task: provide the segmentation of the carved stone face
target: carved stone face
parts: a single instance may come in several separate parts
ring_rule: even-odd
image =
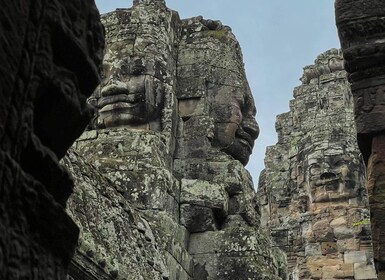
[[[327,156],[324,158],[317,158],[310,160],[305,176],[310,189],[310,196],[313,203],[321,202],[340,201],[346,201],[351,198],[355,198],[359,196],[358,192],[361,185],[359,174],[361,174],[360,165],[352,160],[354,159],[347,155],[334,155],[332,156]]]
[[[98,114],[95,126],[99,128],[105,128],[121,126],[125,126],[134,128],[149,129],[150,124],[156,120],[160,120],[160,114],[161,110],[160,106],[162,99],[162,83],[153,76],[154,68],[154,64],[144,58],[132,57],[125,58],[118,55],[106,55],[104,61],[104,78],[98,89],[94,95],[93,105],[97,108]]]
[[[218,88],[209,90],[209,94],[213,96],[212,109],[212,115],[214,119],[215,130],[214,135],[214,145],[220,148],[245,165],[246,165],[252,152],[255,140],[259,134],[259,128],[255,118],[256,110],[253,99],[249,90],[248,87],[219,86]]]

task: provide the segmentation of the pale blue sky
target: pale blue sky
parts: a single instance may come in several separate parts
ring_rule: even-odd
[[[205,18],[217,20],[221,20],[223,24],[230,26],[240,43],[243,53],[246,71],[249,83],[253,92],[258,112],[256,117],[261,129],[260,135],[256,142],[253,154],[247,168],[252,173],[255,185],[257,185],[260,171],[264,168],[263,162],[265,154],[266,146],[273,145],[277,142],[277,135],[275,131],[275,123],[276,115],[287,112],[294,87],[300,85],[299,79],[302,75],[302,67],[313,63],[317,55],[331,48],[340,48],[334,18],[334,0],[183,0],[166,0],[168,7],[179,12],[180,18],[186,18],[201,15]],[[95,0],[101,13],[132,6],[132,0]]]

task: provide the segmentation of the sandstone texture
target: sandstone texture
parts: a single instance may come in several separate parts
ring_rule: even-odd
[[[377,279],[373,263],[373,253],[371,241],[370,216],[365,188],[365,167],[356,140],[356,132],[354,124],[353,100],[346,72],[343,67],[342,53],[336,49],[332,49],[318,56],[314,64],[304,68],[301,85],[294,90],[294,99],[290,101],[290,111],[277,117],[276,126],[278,141],[277,145],[266,148],[265,168],[262,172],[259,183],[258,196],[261,212],[261,225],[269,231],[276,245],[287,253],[290,279]]]
[[[70,268],[70,279],[132,279],[191,279],[192,269],[192,262],[185,248],[188,231],[177,223],[171,213],[167,213],[165,208],[171,204],[167,190],[161,187],[173,186],[170,175],[164,170],[146,169],[145,173],[140,173],[136,168],[131,172],[110,166],[114,173],[106,173],[107,166],[96,162],[92,159],[80,156],[75,149],[65,158],[64,162],[74,176],[76,185],[75,192],[68,205],[69,211],[80,228],[80,239],[75,258]],[[143,139],[143,135],[132,133],[123,130],[117,132],[120,136],[124,135],[126,148],[131,145],[142,148],[149,148],[148,143],[144,142],[140,146],[135,140],[136,135]],[[109,159],[112,163],[115,159],[109,149],[105,149],[107,155],[101,155],[102,159]],[[110,136],[108,141],[117,140]],[[103,134],[98,140],[103,141]],[[118,167],[124,165],[114,165]]]
[[[93,1],[29,1],[7,0],[1,2],[0,21],[0,93],[1,97],[0,114],[0,176],[1,180],[0,195],[0,279],[66,279],[66,271],[74,252],[78,236],[78,228],[64,211],[67,200],[72,191],[73,185],[69,175],[58,162],[75,140],[83,131],[91,116],[86,106],[86,98],[89,97],[99,82],[103,47],[104,47],[103,32],[98,12]]]
[[[384,41],[385,35],[385,3],[379,0],[363,1],[337,0],[335,4],[336,12],[336,22],[343,52],[346,70],[351,83],[354,102],[358,144],[363,155],[367,166],[367,187],[371,212],[371,220],[375,263],[380,278],[385,276],[385,245],[384,241],[385,223],[384,187],[385,163],[385,153],[384,120],[385,116],[384,105],[384,91],[385,45]]]
[[[251,176],[245,168],[259,131],[255,118],[256,110],[245,74],[240,47],[230,28],[219,22],[198,17],[182,20],[160,0],[137,0],[131,9],[120,9],[102,16],[106,32],[107,45],[104,58],[104,79],[88,102],[95,108],[95,115],[88,129],[73,145],[69,154],[62,162],[71,172],[75,181],[75,192],[68,204],[68,211],[80,228],[80,239],[76,255],[71,264],[69,279],[200,279],[286,279],[286,260],[283,252],[272,246],[270,237],[259,229],[259,210]]]

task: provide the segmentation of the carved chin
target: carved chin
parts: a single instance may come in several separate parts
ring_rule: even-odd
[[[242,139],[235,138],[234,142],[230,145],[227,147],[223,149],[227,154],[231,155],[234,159],[239,160],[244,166],[248,163],[250,156],[252,152],[252,148],[248,142]]]

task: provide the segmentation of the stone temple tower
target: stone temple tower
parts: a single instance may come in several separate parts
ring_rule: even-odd
[[[294,99],[290,101],[290,112],[277,116],[276,127],[279,142],[266,150],[265,168],[261,175],[258,192],[261,209],[261,225],[267,228],[277,246],[287,252],[291,279],[333,279],[337,278],[358,279],[377,279],[374,270],[368,204],[365,188],[365,170],[363,161],[356,142],[352,97],[346,73],[343,67],[343,59],[339,50],[332,49],[318,56],[314,65],[305,67],[301,80],[303,84],[294,89]]]

